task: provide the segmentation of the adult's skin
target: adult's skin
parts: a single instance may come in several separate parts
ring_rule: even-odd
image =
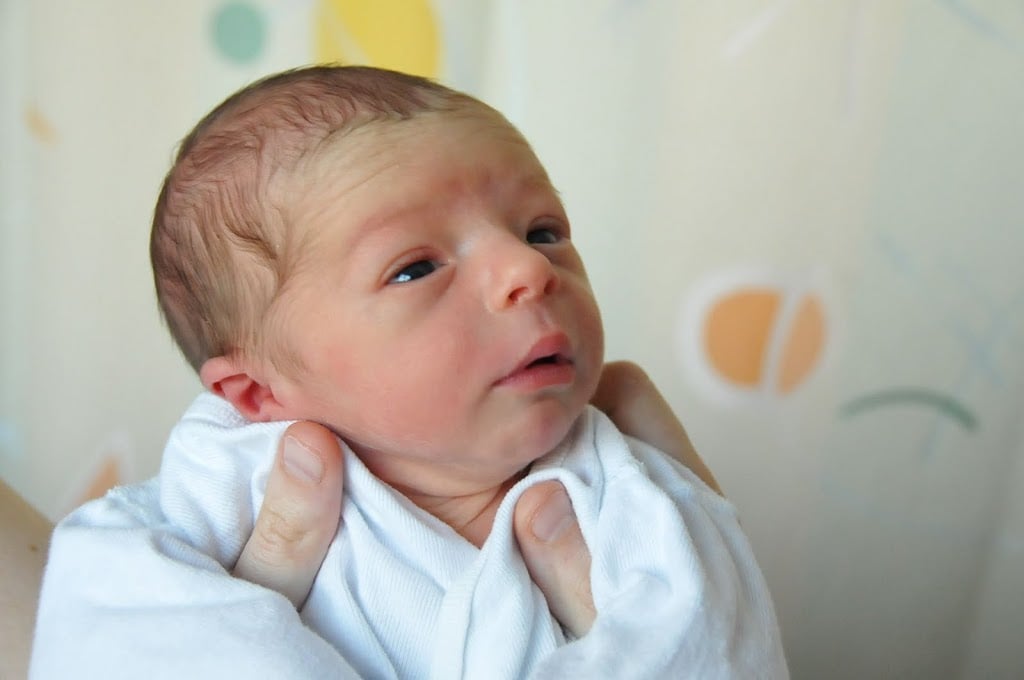
[[[235,576],[285,594],[298,608],[304,601],[338,526],[342,494],[342,454],[335,435],[319,424],[298,421],[286,430],[267,484],[265,499],[251,536],[234,569]],[[532,579],[543,592],[556,619],[577,638],[588,632],[596,616],[590,586],[590,557],[564,487],[554,480],[536,485],[524,492],[516,506],[513,529]],[[692,446],[682,424],[641,367],[629,362],[606,363],[593,403],[607,414],[621,431],[656,446],[686,465],[712,488],[721,493],[716,480]]]

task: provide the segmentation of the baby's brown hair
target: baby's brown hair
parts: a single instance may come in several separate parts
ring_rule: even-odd
[[[265,324],[296,263],[297,251],[283,179],[293,174],[297,165],[329,140],[371,123],[407,120],[423,113],[476,108],[494,110],[468,96],[421,77],[370,67],[320,65],[283,72],[253,83],[232,95],[202,119],[182,142],[157,199],[151,233],[150,252],[159,307],[176,343],[197,373],[207,359],[239,353],[287,355],[287,348],[266,347]]]

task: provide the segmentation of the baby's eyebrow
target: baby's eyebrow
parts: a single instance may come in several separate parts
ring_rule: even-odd
[[[429,215],[438,213],[440,207],[433,201],[418,201],[413,203],[406,203],[397,208],[374,212],[353,227],[352,233],[347,236],[341,246],[347,257],[358,257],[361,252],[368,249],[372,250],[375,243],[385,243],[394,236],[400,236],[414,230],[426,220]]]
[[[419,200],[398,199],[397,205],[386,207],[370,213],[345,241],[344,248],[353,252],[369,239],[376,237],[385,237],[388,232],[403,230],[411,224],[415,225],[421,223],[432,215],[441,215],[450,205],[439,201],[436,196],[447,192],[439,188],[438,193]],[[560,193],[552,185],[546,174],[534,173],[497,177],[489,173],[477,176],[471,186],[457,187],[456,190],[479,191],[492,194],[501,193],[515,197],[526,197],[549,193],[557,199],[560,208],[564,209]],[[459,183],[466,185],[464,178]]]
[[[542,174],[522,175],[517,183],[517,188],[524,190],[536,190],[551,191],[560,198],[560,192],[553,185],[548,177]]]
[[[516,197],[532,197],[547,194],[553,195],[560,208],[564,209],[564,203],[560,192],[552,184],[546,174],[530,174],[520,176],[510,182],[496,182],[495,191],[505,191]]]
[[[410,221],[418,221],[425,215],[436,210],[437,207],[435,201],[427,200],[426,201],[406,202],[396,208],[385,211],[378,211],[372,214],[362,223],[354,236],[353,240],[360,239],[371,233],[380,231]]]

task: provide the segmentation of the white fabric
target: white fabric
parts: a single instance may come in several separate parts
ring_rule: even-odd
[[[588,409],[565,444],[534,465],[530,475],[511,490],[498,510],[491,535],[480,550],[374,477],[347,451],[343,521],[300,617],[285,597],[228,576],[253,525],[284,423],[252,424],[221,399],[205,393],[196,400],[171,435],[159,478],[138,486],[121,488],[73,513],[56,528],[41,598],[31,675],[35,678],[97,677],[392,678],[780,678],[788,675],[768,590],[731,505],[682,467],[643,443],[623,437],[599,411]],[[587,636],[568,644],[519,556],[511,525],[515,500],[526,487],[552,477],[565,484],[593,555],[592,588],[599,617]]]

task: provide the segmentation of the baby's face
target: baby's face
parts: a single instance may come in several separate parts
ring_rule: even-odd
[[[603,336],[599,313],[580,258],[571,241],[566,214],[540,163],[516,131],[483,113],[457,117],[425,114],[411,121],[365,126],[323,153],[297,178],[304,196],[293,216],[304,241],[302,262],[285,288],[280,327],[307,370],[287,378],[286,389],[278,395],[296,417],[328,424],[347,441],[376,475],[400,489],[447,496],[476,492],[507,479],[561,442],[594,392],[603,362]]]

